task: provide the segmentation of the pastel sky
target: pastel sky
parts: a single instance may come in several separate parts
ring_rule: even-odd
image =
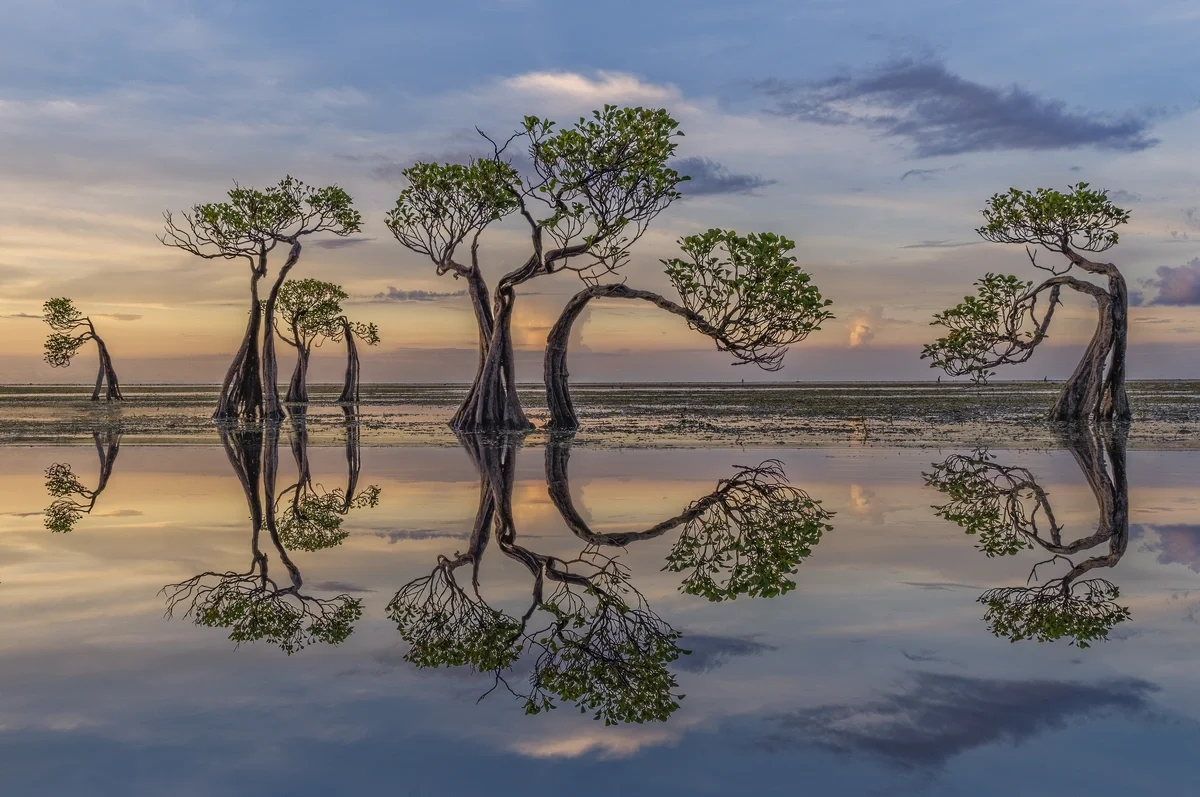
[[[661,215],[626,270],[630,285],[666,290],[658,259],[672,255],[677,237],[714,226],[780,232],[798,241],[797,254],[834,306],[837,318],[788,355],[786,369],[772,376],[737,367],[672,316],[615,302],[594,305],[582,326],[571,369],[578,380],[932,378],[918,354],[932,313],[958,301],[986,270],[1033,276],[1021,248],[982,244],[973,233],[985,198],[1010,186],[1063,188],[1082,179],[1105,189],[1134,215],[1113,255],[1141,299],[1131,313],[1132,377],[1195,377],[1200,366],[1200,12],[1186,0],[1069,2],[1018,0],[1008,3],[787,1],[554,3],[547,0],[436,3],[123,0],[6,0],[0,29],[0,381],[87,381],[91,364],[56,373],[40,362],[42,300],[67,294],[100,322],[126,381],[215,381],[222,374],[242,329],[247,275],[242,264],[199,261],[157,243],[162,211],[220,199],[234,181],[264,187],[288,173],[315,184],[339,183],[366,217],[361,237],[308,246],[296,274],[337,281],[351,293],[354,316],[379,323],[384,343],[363,359],[367,381],[459,381],[473,373],[475,333],[462,285],[394,242],[381,219],[403,184],[399,171],[415,159],[461,159],[479,150],[475,127],[504,135],[528,113],[569,121],[606,102],[667,107],[681,123],[680,169],[692,175],[688,196]],[[567,274],[532,282],[519,300],[515,334],[523,377],[536,378],[544,334],[579,281]],[[1065,376],[1094,322],[1089,306],[1068,306],[1049,348],[1015,376]],[[524,258],[519,229],[499,227],[484,239],[485,271],[492,280]],[[321,352],[313,378],[337,378],[334,353]]]

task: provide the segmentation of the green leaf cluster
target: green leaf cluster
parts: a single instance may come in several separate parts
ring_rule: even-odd
[[[333,283],[309,278],[288,280],[280,287],[276,304],[277,321],[282,323],[281,335],[293,345],[307,348],[323,338],[334,338],[340,331],[341,301],[350,297],[340,286]]]
[[[1063,191],[1040,188],[1030,192],[1011,187],[1007,192],[993,195],[982,212],[986,222],[976,230],[981,237],[991,242],[1037,245],[1056,252],[1063,252],[1067,247],[1089,251],[1103,251],[1116,244],[1120,238],[1116,228],[1129,221],[1130,212],[1119,208],[1108,199],[1107,191],[1091,189],[1087,182],[1081,182]]]
[[[931,367],[939,368],[952,376],[969,375],[975,383],[983,384],[995,374],[994,368],[1005,361],[1015,350],[1028,351],[1044,337],[1038,330],[1022,328],[1027,312],[1025,301],[1032,282],[1023,281],[1014,276],[989,273],[975,283],[978,288],[977,296],[968,296],[958,305],[935,315],[931,324],[947,328],[949,333],[924,347],[921,358],[931,360]]]
[[[785,594],[797,586],[791,578],[825,533],[834,527],[828,522],[834,515],[805,493],[787,484],[779,463],[771,461],[743,471],[720,487],[714,497],[703,498],[698,504],[707,504],[701,513],[687,522],[668,555],[663,569],[672,572],[688,573],[680,586],[683,592],[716,601],[736,599],[740,595],[769,598]]]
[[[490,224],[517,210],[521,180],[515,169],[508,163],[497,158],[473,160],[467,164],[417,162],[402,172],[409,185],[401,191],[395,205],[386,215],[386,224],[398,241],[411,250],[429,256],[442,272],[451,267],[456,249],[468,235],[478,235]]]
[[[1131,618],[1130,610],[1114,602],[1119,596],[1119,589],[1107,580],[1095,579],[1073,583],[1064,579],[1057,579],[1037,588],[997,588],[984,593],[978,600],[987,607],[984,618],[990,631],[998,637],[1008,638],[1012,642],[1034,638],[1039,642],[1069,638],[1072,644],[1084,649],[1093,641],[1106,640],[1112,627]]]
[[[361,599],[340,595],[332,599],[319,599],[300,595],[293,590],[278,591],[260,586],[239,576],[227,576],[201,594],[201,598],[193,608],[194,621],[199,625],[230,629],[229,639],[239,644],[248,641],[267,641],[290,655],[314,643],[339,644],[352,633],[354,624],[362,615]]]
[[[779,369],[787,346],[804,338],[834,315],[826,309],[833,302],[823,297],[808,273],[797,267],[795,257],[790,254],[796,245],[789,238],[768,232],[739,235],[735,231],[713,228],[706,232],[681,238],[678,244],[686,257],[663,260],[667,275],[681,298],[683,306],[703,319],[708,329],[693,327],[714,337],[720,349],[731,353],[744,362],[753,362],[768,370]]]

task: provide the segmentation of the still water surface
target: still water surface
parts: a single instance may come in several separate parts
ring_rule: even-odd
[[[1086,436],[1052,451],[949,451],[874,448],[668,450],[471,444],[460,448],[391,447],[314,446],[285,426],[276,447],[269,433],[230,434],[205,446],[139,446],[110,431],[97,433],[94,446],[9,447],[0,454],[0,758],[5,795],[261,795],[530,793],[734,795],[760,793],[979,795],[1190,793],[1200,773],[1200,476],[1200,452],[1125,450],[1119,439]]]

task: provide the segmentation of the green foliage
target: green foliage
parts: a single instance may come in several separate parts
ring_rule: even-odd
[[[731,600],[741,595],[770,598],[787,593],[797,586],[790,578],[820,540],[824,532],[832,530],[832,514],[805,493],[787,484],[780,463],[768,460],[755,468],[748,468],[720,486],[714,494],[696,502],[701,511],[687,523],[667,557],[664,569],[673,572],[689,572],[680,587],[685,593],[702,596],[712,601]]]
[[[312,552],[338,546],[350,533],[342,528],[344,520],[342,509],[343,496],[335,492],[318,494],[308,493],[301,496],[291,508],[281,513],[278,519],[278,532],[280,541],[287,549]]]
[[[1120,238],[1115,229],[1129,220],[1130,212],[1117,207],[1108,199],[1107,191],[1092,190],[1087,182],[1081,182],[1064,192],[1040,188],[1032,192],[1013,188],[1007,192],[993,195],[982,212],[986,223],[976,230],[986,241],[1038,245],[1055,252],[1062,252],[1068,247],[1090,251],[1103,251],[1116,244]]]
[[[386,224],[400,243],[411,250],[429,256],[443,274],[451,265],[456,247],[469,235],[478,234],[492,222],[500,220],[517,209],[520,177],[511,165],[498,159],[473,160],[467,165],[418,162],[402,172],[409,185],[401,191],[395,205],[386,215]]]
[[[335,185],[323,187],[312,186],[288,175],[276,185],[262,190],[235,185],[228,193],[228,201],[195,205],[189,213],[184,213],[185,227],[178,227],[168,212],[166,234],[159,239],[165,244],[178,247],[200,256],[229,258],[260,255],[280,241],[290,241],[302,236],[323,232],[346,236],[361,230],[362,219],[349,194]]]
[[[280,592],[248,585],[244,580],[226,577],[210,590],[194,611],[194,620],[198,625],[230,629],[229,639],[238,644],[248,641],[267,641],[290,655],[314,643],[339,644],[353,632],[353,624],[362,616],[361,600],[345,595],[327,600],[299,596],[292,592]]]
[[[700,316],[710,328],[698,330],[713,335],[720,349],[731,353],[743,362],[753,362],[770,371],[781,368],[786,347],[820,328],[820,324],[834,315],[825,308],[833,302],[823,298],[808,274],[796,266],[796,258],[789,254],[796,244],[788,238],[767,232],[740,236],[734,231],[714,228],[703,233],[681,238],[679,244],[686,257],[661,261],[685,308]]]
[[[279,330],[281,337],[293,345],[308,347],[321,338],[333,338],[340,331],[341,301],[350,297],[339,285],[310,278],[286,281],[280,288],[277,299],[277,323],[282,323],[284,327]]]
[[[529,143],[529,153],[538,181],[532,186],[531,197],[544,203],[551,214],[537,220],[537,224],[562,247],[582,244],[591,260],[607,269],[617,269],[628,256],[628,248],[641,236],[650,220],[681,195],[676,186],[687,179],[667,165],[677,149],[678,123],[664,109],[628,108],[607,105],[569,127],[559,127],[551,120],[529,116],[524,119],[523,132]],[[573,267],[581,271],[590,266]]]
[[[940,368],[952,376],[969,375],[975,383],[984,384],[992,376],[996,365],[1012,361],[1015,353],[1030,352],[1046,335],[1036,324],[1032,329],[1025,327],[1024,320],[1031,315],[1036,299],[1028,293],[1032,284],[1014,276],[989,273],[977,281],[978,295],[965,297],[963,303],[935,315],[931,324],[948,328],[949,334],[924,347],[921,359],[932,359],[931,367]]]
[[[477,596],[473,598],[460,588],[454,579],[454,564],[443,558],[430,576],[412,582],[397,592],[386,608],[387,616],[397,625],[401,638],[412,646],[404,658],[420,668],[455,667],[466,666],[477,672],[501,672],[509,669],[521,654],[523,624],[503,613],[492,608]]]
[[[950,499],[949,503],[933,507],[937,515],[958,525],[969,535],[978,535],[977,548],[990,557],[1013,555],[1021,551],[1034,548],[1031,539],[1038,536],[1037,519],[1039,512],[1045,514],[1053,530],[1057,530],[1045,493],[1026,469],[1000,466],[986,449],[978,449],[971,456],[955,455],[935,466],[932,472],[922,474],[927,485],[940,491]]]
[[[90,499],[91,493],[74,474],[70,465],[65,463],[54,463],[45,470],[45,484],[48,494],[54,499],[44,512],[43,524],[50,532],[65,533],[72,531],[77,522],[90,510],[90,505],[79,502],[70,496],[81,496]]]
[[[347,327],[350,334],[367,345],[373,346],[381,343],[377,325],[373,323],[353,322],[346,320],[345,327],[339,326],[330,339],[336,342],[343,342]]]
[[[199,626],[230,629],[229,639],[239,645],[248,641],[266,641],[290,655],[314,643],[340,645],[353,631],[353,625],[362,615],[361,600],[344,594],[328,599],[316,598],[300,594],[297,587],[278,589],[265,573],[265,556],[258,555],[250,573],[203,573],[179,584],[170,585],[162,591],[168,595],[168,617],[179,604],[188,604],[186,614]]]
[[[46,301],[43,306],[43,320],[54,331],[48,336],[44,346],[44,360],[52,367],[64,367],[69,366],[73,358],[84,344],[94,337],[91,328],[90,320],[75,307],[71,299],[64,297],[58,297]],[[79,333],[80,328],[85,331]]]
[[[1071,644],[1084,648],[1096,640],[1105,640],[1114,626],[1129,619],[1131,615],[1128,608],[1117,605],[1114,600],[1119,597],[1119,589],[1107,580],[1095,579],[1073,583],[1068,579],[1057,579],[1037,588],[1002,588],[990,590],[977,599],[987,607],[984,618],[993,634],[1014,642],[1031,638],[1041,642],[1069,638]]]
[[[677,709],[683,696],[674,692],[678,684],[668,665],[685,652],[676,644],[681,635],[645,606],[640,595],[630,588],[611,590],[588,589],[589,600],[580,599],[564,584],[540,606],[554,617],[554,624],[538,636],[537,644],[541,649],[531,676],[532,691],[525,699],[526,714],[536,714],[556,708],[555,699],[575,704],[582,713],[593,712],[593,718],[607,725],[665,720]],[[630,595],[637,599],[630,606]]]

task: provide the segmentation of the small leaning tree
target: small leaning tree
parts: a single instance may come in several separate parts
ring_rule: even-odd
[[[1119,242],[1118,227],[1128,221],[1131,213],[1112,204],[1105,191],[1093,190],[1083,181],[1064,192],[1042,188],[1032,192],[1015,189],[991,197],[982,213],[986,222],[976,232],[988,242],[1024,244],[1031,265],[1052,275],[1037,284],[1012,276],[989,273],[977,282],[978,294],[935,316],[932,324],[948,328],[949,334],[926,346],[922,355],[951,376],[969,375],[976,383],[985,383],[999,365],[1026,362],[1047,336],[1063,287],[1091,297],[1097,308],[1098,324],[1083,356],[1051,410],[1052,421],[1091,419],[1126,422],[1131,416],[1125,384],[1128,319],[1128,293],[1125,278],[1114,264],[1097,262],[1081,254],[1103,252]],[[1064,257],[1066,261],[1043,266],[1036,261],[1041,249]],[[1107,279],[1105,287],[1068,273],[1075,269]]]
[[[354,208],[350,195],[337,186],[317,188],[289,176],[264,191],[235,185],[224,202],[195,205],[177,221],[169,211],[164,214],[166,228],[160,242],[206,259],[246,260],[251,270],[249,319],[243,339],[223,383],[214,419],[280,419],[285,416],[278,390],[278,369],[274,344],[274,315],[281,287],[301,256],[301,238],[318,233],[330,233],[344,237],[361,230],[361,216]],[[280,268],[264,303],[260,298],[258,282],[267,275],[269,254],[280,244],[288,245],[287,258]]]
[[[548,336],[544,365],[544,377],[550,414],[549,428],[555,431],[575,431],[579,426],[569,391],[567,363],[568,345],[574,322],[593,298],[641,299],[685,319],[691,328],[713,339],[718,349],[732,355],[738,364],[752,363],[768,371],[780,370],[788,346],[805,338],[833,314],[825,308],[833,302],[824,298],[807,273],[796,267],[796,258],[790,254],[795,242],[772,233],[752,233],[742,237],[733,231],[717,229],[678,239],[684,257],[661,260],[681,302],[676,302],[653,292],[634,289],[622,283],[592,285],[575,295],[568,303]]]
[[[511,328],[517,288],[535,278],[570,270],[591,286],[626,264],[630,249],[657,215],[680,195],[676,187],[684,178],[667,165],[676,150],[677,122],[663,109],[605,107],[570,127],[559,127],[550,120],[527,116],[520,130],[502,144],[493,141],[493,156],[465,164],[416,163],[403,172],[409,182],[385,220],[394,236],[406,248],[429,257],[441,273],[465,278],[479,328],[480,360],[473,386],[449,425],[461,432],[523,431],[532,428],[518,400]],[[522,263],[499,279],[493,298],[480,271],[479,239],[488,226],[515,213],[528,226],[529,254]],[[529,174],[523,177],[504,158],[505,149],[517,141],[527,149]]]
[[[356,340],[361,341],[369,346],[379,345],[380,339],[376,324],[352,321],[344,314],[335,319],[336,325],[335,330],[330,339],[335,342],[342,342],[346,344],[347,363],[342,392],[337,401],[342,404],[357,404],[360,400],[360,362]]]
[[[307,386],[307,372],[312,349],[341,332],[341,300],[348,298],[348,294],[338,285],[310,278],[286,281],[279,291],[277,312],[274,320],[276,332],[285,343],[297,350],[297,361],[285,399],[287,403],[305,403],[309,401]]]
[[[122,400],[118,379],[106,345],[97,333],[93,322],[75,307],[71,299],[63,297],[49,299],[43,306],[43,320],[53,331],[45,342],[44,360],[52,367],[67,367],[80,348],[90,341],[95,341],[98,350],[99,368],[91,400],[98,401],[103,386],[107,400]]]

